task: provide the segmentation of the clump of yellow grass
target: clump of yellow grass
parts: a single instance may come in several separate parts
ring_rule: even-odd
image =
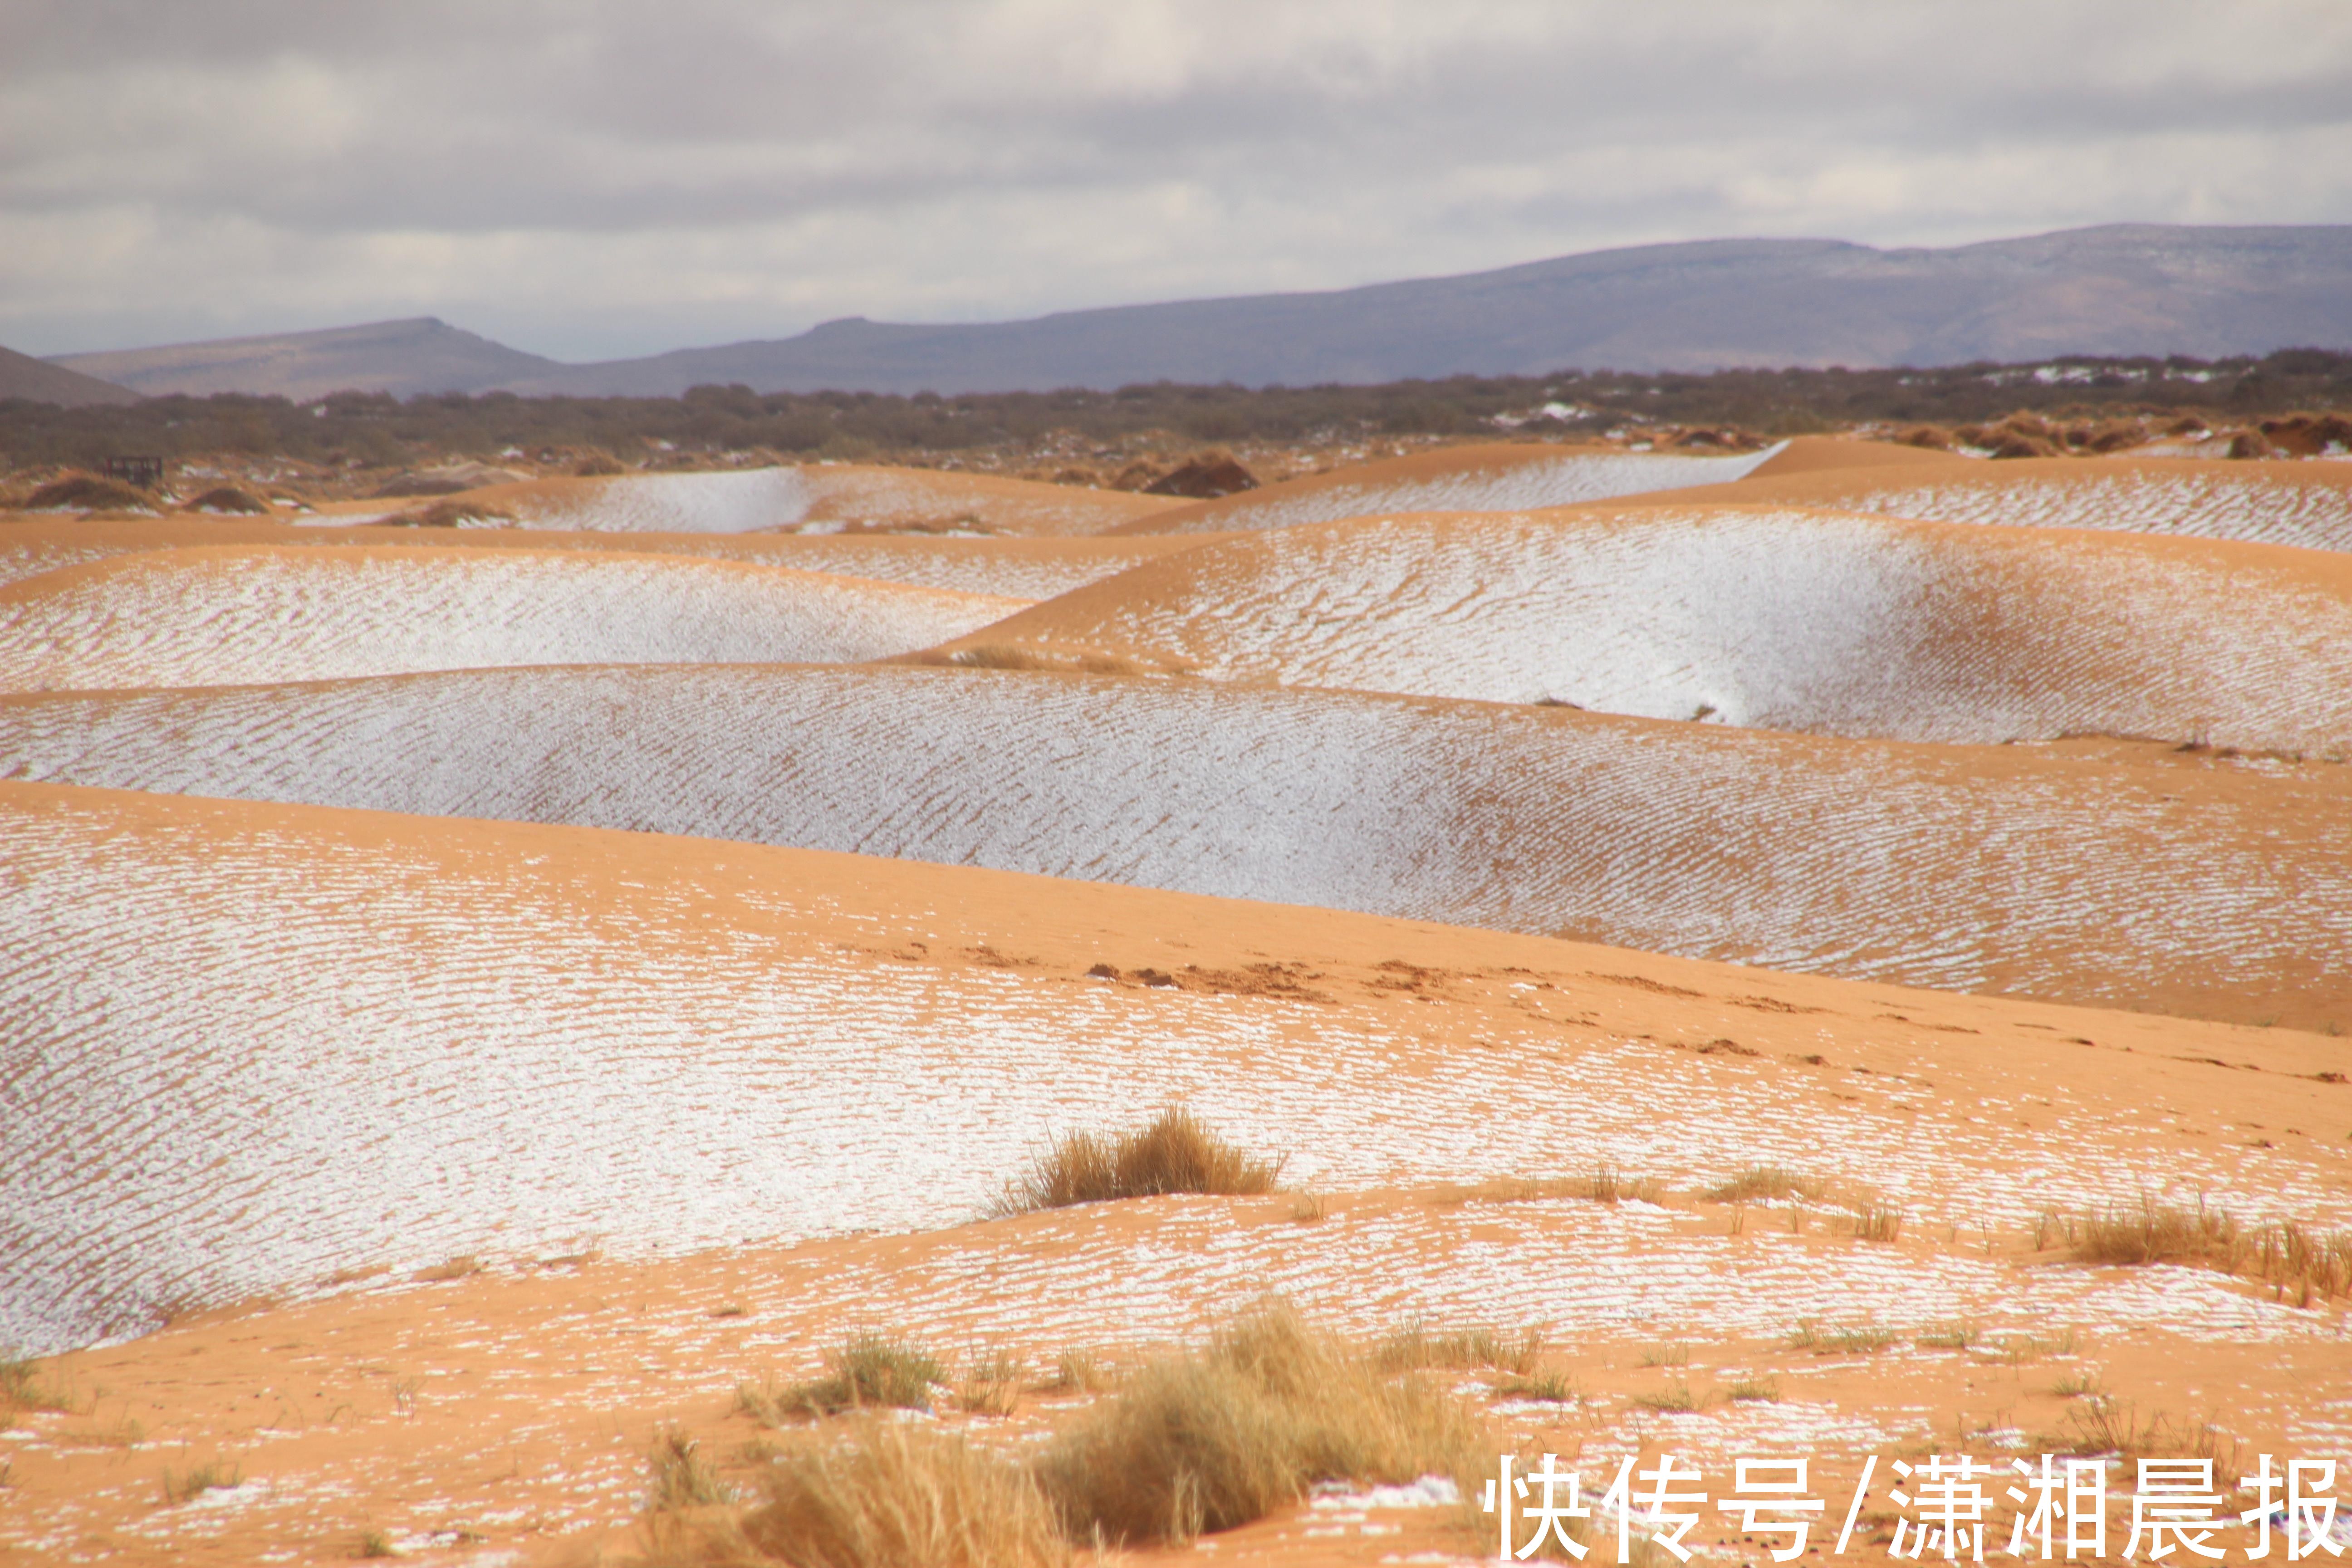
[[[2044,1237],[2053,1227],[2063,1233],[2075,1261],[2113,1266],[2179,1265],[2254,1278],[2297,1289],[2300,1304],[2308,1306],[2315,1295],[2330,1299],[2352,1291],[2352,1232],[2318,1230],[2290,1220],[2244,1228],[2224,1210],[2208,1205],[2200,1195],[2194,1208],[2161,1204],[2144,1194],[2136,1206],[2073,1216],[2047,1215],[2037,1234]]]
[[[1187,1108],[1174,1105],[1144,1126],[1108,1136],[1080,1131],[1056,1136],[1028,1173],[1009,1184],[998,1206],[1005,1214],[1164,1194],[1257,1195],[1274,1192],[1285,1161],[1258,1159],[1223,1140]]]
[[[1471,1408],[1433,1381],[1384,1371],[1379,1358],[1311,1327],[1286,1302],[1263,1303],[1214,1335],[1205,1350],[1156,1359],[1025,1462],[930,1428],[861,1413],[776,1452],[767,1464],[763,1502],[739,1515],[657,1515],[651,1522],[656,1563],[788,1563],[805,1568],[1061,1568],[1075,1548],[1183,1543],[1205,1532],[1231,1529],[1299,1500],[1320,1480],[1402,1483],[1435,1472],[1465,1483],[1485,1465],[1486,1437]]]

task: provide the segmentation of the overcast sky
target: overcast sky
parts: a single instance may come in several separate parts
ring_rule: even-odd
[[[1839,237],[1877,244],[1949,244],[2107,221],[2315,223],[2352,221],[2352,4],[2345,0],[0,0],[0,344],[47,353],[433,314],[529,350],[574,361],[797,331],[824,318],[988,321],[1099,304],[1302,289],[1466,271],[1608,246],[1726,236]]]

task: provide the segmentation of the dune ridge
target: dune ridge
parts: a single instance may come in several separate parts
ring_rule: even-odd
[[[677,555],[385,547],[323,550],[221,546],[125,554],[0,587],[0,690],[90,689],[267,682],[496,665],[614,662],[873,658],[1001,619],[1025,601]]]
[[[2221,540],[2340,552],[2352,550],[2352,461],[2250,462],[2212,459],[2123,457],[2035,458],[1966,463],[1932,454],[1915,466],[1847,465],[1782,474],[1762,470],[1735,484],[1686,492],[1674,500],[1816,507],[1958,523],[2111,531]]]
[[[2231,1018],[2352,1026],[2352,769],[2322,764],[2258,770],[2074,758],[2029,748],[1958,748],[1842,741],[1465,702],[1129,679],[901,668],[648,668],[490,670],[250,689],[13,699],[0,703],[0,774],[36,781],[734,839],[1493,927],[1806,973]]]
[[[1755,472],[1781,450],[1780,447],[1737,456],[1691,456],[1517,443],[1462,445],[1361,464],[1160,512],[1102,531],[1116,535],[1268,530],[1395,512],[1444,510],[1513,511],[1730,483]]]
[[[1049,598],[1171,551],[1195,547],[1202,541],[1190,537],[966,538],[912,534],[740,534],[568,531],[533,529],[450,531],[369,524],[321,529],[290,522],[205,518],[71,520],[0,517],[0,585],[126,553],[226,544],[327,547],[355,545],[434,549],[618,551],[712,558],[1031,600]]]
[[[1047,667],[1091,655],[1218,679],[1572,706],[1628,715],[1916,741],[1991,743],[2084,734],[2129,735],[2342,758],[2352,752],[2352,567],[2344,555],[2222,542],[1971,526],[1784,508],[1649,505],[1526,513],[1406,515],[1244,534],[1134,568],[1020,613],[925,657],[969,659],[1026,656]]]
[[[766,531],[836,531],[848,527],[1041,536],[1087,535],[1143,520],[1183,503],[1168,498],[1039,482],[962,471],[841,464],[812,464],[725,471],[626,474],[613,477],[546,479],[468,490],[466,498],[534,528],[573,531],[743,533]],[[373,502],[368,510],[399,510]]]

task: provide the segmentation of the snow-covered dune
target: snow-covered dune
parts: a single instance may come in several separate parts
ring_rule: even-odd
[[[1085,538],[973,538],[893,534],[793,534],[625,533],[582,531],[415,529],[373,526],[321,529],[282,522],[204,518],[68,520],[37,515],[0,519],[0,584],[128,553],[226,544],[252,545],[615,551],[698,556],[1034,600],[1049,598],[1173,551],[1198,546],[1194,537]]]
[[[2352,551],[2352,461],[2236,461],[2170,458],[2050,458],[1965,462],[1943,458],[1906,466],[1838,467],[1786,474],[1765,470],[1743,481],[1692,495],[1690,500],[1818,507],[1961,523],[2113,531],[2234,541],[2343,552]]]
[[[2126,767],[2033,752],[1839,741],[1524,708],[1176,681],[900,668],[495,669],[280,688],[0,700],[0,777],[731,838],[1592,938],[1630,947],[1858,978],[2230,1016],[2324,1020],[2352,1010],[2352,781],[2325,763],[2256,774],[2185,765]]]
[[[263,546],[205,548],[126,554],[0,587],[0,690],[89,689],[269,682],[488,666],[609,662],[860,660],[898,653],[991,623],[1027,602],[792,570],[663,554],[412,548],[292,549]]]
[[[1759,1156],[1856,1178],[1931,1212],[2019,1228],[2039,1206],[2191,1182],[2240,1215],[2330,1215],[2342,1205],[2322,1154],[2142,1134],[2115,1090],[2135,1079],[2189,1094],[2242,1073],[2202,1061],[2247,1049],[2217,1027],[1865,988],[1441,928],[657,836],[457,822],[0,783],[0,1342],[35,1352],[152,1329],[163,1314],[481,1256],[503,1266],[601,1249],[620,1261],[854,1230],[936,1228],[972,1217],[1053,1131],[1118,1125],[1181,1098],[1244,1146],[1295,1154],[1289,1176],[1328,1190],[1581,1170],[1612,1158],[1654,1177],[1717,1179]],[[1614,1322],[1726,1297],[1759,1336],[1834,1298],[1950,1317],[1962,1309],[1943,1263],[1863,1247],[1724,1260],[1496,1253],[1493,1220],[1454,1273],[1544,1271],[1486,1300],[1540,1318],[1604,1310]],[[964,1259],[906,1237],[926,1289],[1051,1313],[1090,1252],[1067,1222],[1151,1237],[1100,1280],[1112,1317],[1163,1324],[1183,1296],[1157,1279],[1249,1277],[1287,1206],[1237,1226],[1220,1200],[1165,1199],[1139,1213],[1052,1219],[1031,1249],[995,1229]],[[2278,1336],[2312,1317],[2213,1290],[2160,1289],[2126,1316]],[[1310,1271],[1323,1291],[1396,1289],[1372,1265],[1430,1245],[1412,1223],[1349,1233],[1370,1256],[1300,1270],[1297,1240],[1276,1246],[1285,1283]],[[917,1307],[891,1270],[835,1254],[818,1289],[887,1312]],[[1285,962],[1328,995],[1284,997],[1221,990],[1253,955]],[[1220,966],[1171,988],[1116,985],[1084,973],[1096,959]],[[1617,1228],[1605,1215],[1527,1205],[1551,1233]],[[1199,1214],[1216,1228],[1197,1243],[1129,1229]],[[472,1339],[443,1347],[497,1386],[500,1363]],[[701,1401],[720,1401],[740,1361],[705,1362]],[[472,1335],[438,1293],[415,1301],[419,1318]],[[2284,1072],[2245,1076],[2270,1119]],[[729,1289],[730,1260],[702,1258],[705,1290]],[[2274,1068],[2294,1064],[2272,1035],[2259,1049]],[[1423,1299],[1387,1294],[1381,1317]]]
[[[1257,531],[1403,511],[1510,511],[1594,501],[1640,493],[1725,484],[1744,479],[1769,460],[1780,448],[1734,456],[1695,456],[1552,447],[1528,444],[1488,444],[1443,448],[1400,458],[1354,465],[1335,472],[1285,482],[1141,518],[1109,531],[1123,534]]]
[[[1045,603],[944,651],[964,660],[1057,663],[1106,656],[1219,679],[1573,706],[1623,714],[1860,736],[1984,743],[2098,732],[2330,755],[2352,752],[2352,557],[2226,542],[1954,525],[1790,508],[1658,506],[1528,514],[1404,516],[1283,530],[1205,544]]]

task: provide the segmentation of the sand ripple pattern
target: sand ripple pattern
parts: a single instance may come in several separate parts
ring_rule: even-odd
[[[1610,500],[1637,494],[1728,483],[1744,479],[1780,450],[1777,447],[1729,458],[1580,452],[1509,464],[1487,463],[1446,470],[1440,454],[1421,461],[1424,470],[1365,480],[1300,481],[1231,497],[1204,507],[1125,526],[1123,532],[1256,531],[1402,512],[1426,511],[1514,511]]]
[[[897,654],[994,621],[1025,602],[768,567],[656,554],[411,548],[282,549],[230,547],[132,554],[0,588],[0,690],[89,689],[269,682],[488,666],[626,661],[859,660]]]
[[[929,668],[646,668],[491,671],[274,689],[19,700],[0,704],[0,777],[731,838],[1487,926],[1853,978],[2234,1016],[2252,1005],[2314,1024],[2352,1003],[2352,800],[2336,768],[2273,777],[2112,768],[2018,752],[1981,753],[1365,695]]]
[[[1202,546],[1039,605],[972,640],[1109,649],[1215,678],[1520,702],[1553,701],[1627,715],[1931,742],[1994,743],[2084,733],[2144,736],[2322,755],[2352,753],[2352,563],[2337,556],[2242,545],[1961,527],[1797,509],[1663,507],[1606,512],[1386,518],[1286,531]]]
[[[2279,466],[2197,465],[2152,461],[2118,471],[2014,473],[1996,463],[1981,475],[1938,470],[1937,479],[1905,483],[1845,481],[1829,474],[1805,487],[1820,490],[1819,505],[1957,523],[2116,531],[2244,542],[2339,552],[2352,551],[2352,464],[2325,463],[2282,474]]]
[[[1916,1090],[1881,1076],[1823,1112],[1801,1078],[1696,1058],[1662,1074],[1655,1048],[1607,1039],[1564,1057],[1549,1024],[1500,1030],[1492,1048],[1435,1054],[1356,1015],[1243,997],[1119,991],[1063,976],[874,962],[843,950],[829,884],[758,849],[533,831],[462,838],[410,823],[0,784],[0,1338],[37,1351],[149,1327],[158,1308],[313,1285],[339,1268],[424,1265],[461,1251],[509,1258],[600,1240],[624,1257],[861,1228],[934,1228],[976,1213],[1047,1128],[1128,1120],[1180,1095],[1251,1145],[1297,1151],[1296,1178],[1332,1188],[1559,1170],[1566,1160],[1618,1159],[1679,1184],[1758,1159],[1817,1160],[1822,1148],[1869,1148],[1874,1184],[1936,1213],[2020,1223],[2042,1204],[2189,1183],[2250,1215],[2336,1213],[2312,1163],[2263,1167],[2251,1194],[2229,1149],[2135,1151],[2084,1128],[2018,1131],[1972,1094],[1921,1113]],[[1381,1308],[1412,1301],[1415,1227],[1370,1238],[1391,1266],[1345,1276],[1308,1257],[1272,1265],[1263,1241],[1218,1224],[1119,1261],[1110,1321],[1150,1328],[1212,1281],[1363,1278]],[[1722,1298],[1703,1255],[1666,1266],[1607,1258],[1652,1224],[1632,1210],[1594,1219],[1578,1261],[1594,1275],[1540,1315],[1580,1323]],[[1035,1289],[1034,1311],[1097,1266],[1079,1250],[971,1247],[950,1293]],[[1512,1284],[1507,1256],[1456,1252],[1450,1273],[1466,1298],[1534,1310],[1546,1261]],[[1914,1305],[1947,1313],[1978,1289],[1963,1266]],[[1890,1268],[1873,1290],[1918,1289]]]

